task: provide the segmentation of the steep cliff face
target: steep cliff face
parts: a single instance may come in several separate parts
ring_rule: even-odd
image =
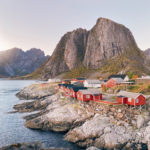
[[[147,72],[147,68],[144,66],[145,62],[145,55],[138,47],[132,34],[129,29],[122,25],[105,18],[99,18],[97,21],[95,26],[89,31],[82,29],[78,29],[71,32],[66,33],[61,39],[54,51],[50,59],[39,69],[33,75],[40,73],[40,77],[44,79],[48,79],[49,78],[54,77],[59,74],[65,72],[74,71],[73,74],[75,74],[78,70],[79,67],[82,73],[84,67],[84,71],[88,71],[88,69],[97,69],[103,72],[119,73],[120,72],[125,73],[129,71],[138,73]],[[77,73],[78,75],[81,73]]]
[[[107,59],[111,59],[117,56],[120,56],[124,53],[131,51],[139,51],[133,36],[132,37],[132,33],[124,26],[114,22],[108,19],[103,18],[99,18],[101,19],[98,19],[96,24],[91,30],[89,34],[86,51],[84,61],[84,65],[88,67],[99,68],[102,66]]]
[[[14,48],[9,50],[3,51],[0,52],[0,77],[18,76],[23,75],[30,73],[34,71],[49,58],[49,56],[45,56],[43,51],[39,50],[41,49],[36,49],[34,48],[29,50],[25,52],[20,49],[16,48]]]
[[[144,53],[146,57],[146,58],[150,63],[150,48],[149,48],[145,50]]]
[[[146,56],[145,63],[149,71],[150,69],[150,48],[149,48],[145,50],[144,49],[145,58]]]
[[[46,78],[53,77],[58,74],[64,72],[74,69],[82,64],[84,57],[87,41],[88,32],[86,30],[82,29],[78,29],[71,32],[69,32],[64,35],[59,42],[54,51],[50,59],[45,64],[43,68],[42,77],[42,78]]]

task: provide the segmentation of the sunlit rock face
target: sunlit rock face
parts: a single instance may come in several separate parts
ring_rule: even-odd
[[[84,59],[84,65],[88,67],[97,68],[101,67],[104,61],[108,59],[112,59],[113,57],[120,56],[124,53],[128,53],[130,51],[134,51],[135,53],[139,51],[133,36],[129,29],[122,25],[105,18],[99,18],[97,21],[96,25],[91,29],[89,34],[87,44],[86,51]]]
[[[88,31],[80,28],[72,31],[73,32],[68,32],[61,38],[56,47],[50,59],[36,72],[33,74],[40,74],[42,79],[46,79],[54,77],[63,73],[71,71],[78,68],[83,67],[90,69],[100,69],[106,65],[108,72],[115,71],[117,73],[121,72],[125,73],[131,71],[138,73],[142,73],[146,71],[144,63],[145,55],[138,47],[132,34],[129,29],[124,26],[113,21],[105,18],[99,18],[96,23],[92,29]]]
[[[24,75],[30,73],[34,71],[49,58],[49,56],[45,56],[44,52],[39,49],[34,48],[29,50],[25,52],[22,50],[17,48],[13,48],[5,51],[1,51],[0,54],[0,77],[18,76]]]

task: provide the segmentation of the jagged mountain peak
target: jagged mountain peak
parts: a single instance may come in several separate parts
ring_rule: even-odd
[[[109,19],[105,18],[98,18],[96,23],[91,30],[87,31],[86,29],[79,28],[71,32],[67,32],[60,40],[55,49],[50,59],[40,68],[33,74],[35,75],[40,73],[40,77],[44,79],[48,79],[49,78],[54,77],[62,73],[71,71],[80,67],[88,68],[85,70],[92,69],[98,69],[102,71],[115,73],[120,72],[126,72],[130,71],[138,73],[139,72],[146,72],[144,64],[145,54],[139,49],[133,36],[130,30],[126,27]],[[74,75],[76,74],[79,76],[75,71]]]
[[[15,76],[25,75],[34,71],[44,63],[49,57],[50,56],[45,56],[44,52],[42,50],[34,48],[33,48],[29,50],[25,51],[21,50],[23,49],[17,48],[16,47],[11,49],[3,51],[0,52],[0,77],[4,77]]]
[[[129,29],[124,26],[105,18],[99,18],[97,21],[96,25],[91,29],[89,33],[87,45],[84,62],[84,65],[88,67],[92,67],[97,68],[101,67],[101,65],[103,65],[104,60],[114,57],[122,55],[122,53],[132,50],[133,52],[133,50],[137,51],[138,49],[137,45],[132,34]]]

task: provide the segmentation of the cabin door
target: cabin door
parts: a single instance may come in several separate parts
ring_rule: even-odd
[[[125,104],[127,103],[127,97],[124,97],[122,103]]]

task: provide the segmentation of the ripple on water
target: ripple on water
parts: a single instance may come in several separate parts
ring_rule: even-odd
[[[30,142],[41,141],[45,147],[60,147],[69,148],[72,150],[79,150],[80,148],[64,140],[63,139],[63,134],[49,131],[45,131],[33,130],[29,129],[24,126],[25,120],[22,119],[24,115],[30,114],[28,113],[6,113],[13,110],[13,106],[16,104],[20,103],[20,101],[15,95],[16,93],[26,86],[30,85],[31,84],[36,82],[34,81],[17,81],[19,80],[14,81],[0,80],[0,147],[20,142]]]

